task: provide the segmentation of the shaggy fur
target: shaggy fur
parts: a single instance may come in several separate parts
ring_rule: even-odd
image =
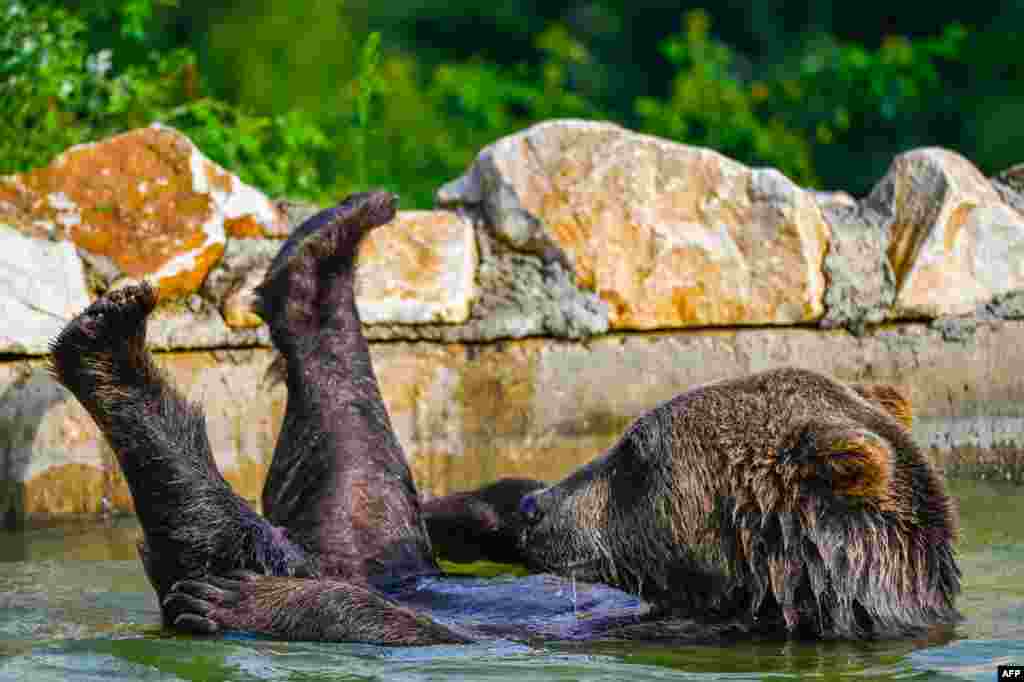
[[[213,461],[201,411],[184,400],[167,382],[145,349],[145,319],[156,303],[155,292],[146,284],[111,292],[78,315],[51,344],[51,370],[56,379],[71,391],[92,416],[116,454],[131,491],[144,533],[144,545],[140,547],[143,563],[159,596],[165,596],[175,581],[244,567],[273,575],[306,574],[309,569],[303,552],[231,491]]]
[[[380,622],[362,634],[367,641],[427,643],[464,640],[441,627],[408,630],[404,611],[391,616],[392,603],[367,597],[367,586],[437,572],[410,473],[383,406],[354,303],[352,277],[356,246],[365,233],[395,216],[395,197],[382,192],[355,195],[304,223],[283,246],[260,289],[262,308],[277,346],[287,361],[289,396],[286,418],[263,498],[272,523],[256,514],[224,481],[212,457],[201,410],[185,401],[158,371],[145,347],[146,318],[156,304],[156,295],[148,283],[111,292],[73,319],[52,343],[52,373],[87,408],[115,452],[129,484],[144,534],[139,555],[161,602],[165,623],[203,632],[220,626],[182,609],[182,585],[245,568],[268,577],[306,576],[345,579],[330,583],[330,594],[351,589],[344,615],[359,612],[360,620],[325,630],[332,636],[355,636],[367,619]],[[270,633],[284,637],[305,632],[290,619],[260,620],[259,613],[280,605],[272,599],[260,607],[244,601],[237,618],[287,627]],[[305,579],[275,584],[301,586],[304,594],[320,582]]]
[[[354,276],[357,246],[368,231],[394,218],[396,197],[383,192],[355,194],[336,207],[310,218],[292,234],[272,263],[264,282],[257,290],[261,314],[268,323],[275,346],[283,353],[287,374],[288,404],[263,493],[263,510],[270,521],[284,528],[317,561],[324,576],[360,582],[390,581],[393,577],[438,573],[427,532],[420,515],[419,500],[404,453],[394,433],[380,393],[355,303]]]
[[[956,534],[956,512],[936,471],[912,441],[903,419],[906,404],[893,389],[852,388],[815,373],[794,369],[783,369],[703,386],[682,395],[642,416],[607,453],[549,489],[525,497],[520,506],[529,524],[520,542],[530,568],[621,586],[657,603],[660,620],[695,620],[707,626],[825,638],[860,638],[910,635],[932,625],[957,621],[954,600],[960,589],[960,575],[952,547]]]

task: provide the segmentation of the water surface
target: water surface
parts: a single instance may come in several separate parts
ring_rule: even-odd
[[[1024,488],[969,481],[952,481],[950,487],[961,507],[962,537],[959,547],[965,589],[958,605],[966,618],[953,632],[914,641],[867,643],[743,643],[727,646],[687,646],[632,643],[598,643],[527,646],[501,640],[475,645],[416,648],[393,648],[346,644],[283,643],[245,636],[201,639],[169,635],[160,628],[158,606],[134,552],[139,531],[133,519],[118,519],[107,524],[68,525],[13,534],[0,532],[0,681],[233,680],[315,681],[322,680],[484,680],[519,682],[530,680],[731,680],[825,678],[944,680],[957,679],[994,680],[996,664],[1024,663]]]

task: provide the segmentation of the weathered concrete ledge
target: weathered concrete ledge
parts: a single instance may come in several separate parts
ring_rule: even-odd
[[[804,328],[702,330],[604,336],[586,343],[537,338],[490,344],[374,343],[371,351],[390,413],[419,485],[426,494],[441,494],[513,474],[555,479],[609,447],[633,418],[681,391],[706,382],[785,365],[803,366],[852,381],[896,382],[910,390],[916,413],[915,436],[947,473],[1024,482],[1024,377],[1011,369],[1024,366],[1024,322],[1002,321],[980,325],[966,342],[945,341],[940,331],[921,324],[902,324],[857,337],[843,330],[826,332]],[[0,422],[5,430],[0,469],[9,484],[0,491],[0,509],[15,519],[100,512],[105,497],[115,509],[131,509],[129,493],[110,452],[83,408],[49,378],[40,359],[0,363]],[[282,386],[266,387],[263,377],[274,353],[265,349],[158,353],[159,362],[188,398],[205,406],[214,456],[232,485],[246,497],[257,501],[283,413],[286,395]]]
[[[431,494],[464,488],[510,473],[553,479],[612,444],[632,418],[693,385],[785,364],[813,368],[848,380],[897,382],[909,387],[918,414],[914,434],[949,474],[1024,481],[1024,404],[1019,373],[1024,333],[1024,164],[987,179],[968,160],[948,150],[925,148],[901,154],[866,198],[806,190],[772,169],[750,169],[717,153],[635,133],[603,121],[547,121],[484,148],[465,174],[437,190],[437,211],[405,211],[362,244],[356,279],[357,299],[388,405],[420,486]],[[74,314],[106,290],[143,278],[157,285],[162,301],[150,321],[148,343],[189,398],[206,406],[216,460],[244,496],[257,499],[284,407],[284,389],[261,383],[272,356],[267,329],[252,307],[252,294],[284,237],[318,207],[269,198],[206,158],[192,142],[173,129],[155,125],[68,150],[48,166],[0,180],[0,515],[14,520],[130,508],[130,500],[113,458],[85,413],[43,371],[47,342]]]

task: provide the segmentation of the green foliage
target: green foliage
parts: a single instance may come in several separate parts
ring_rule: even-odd
[[[297,111],[270,116],[253,115],[217,100],[205,98],[181,106],[158,118],[188,135],[205,154],[240,175],[242,179],[272,196],[294,196],[326,201],[320,179],[320,168],[331,149],[328,136],[318,122],[307,114]]]
[[[921,133],[931,117],[942,111],[943,83],[940,66],[960,62],[968,33],[960,24],[951,24],[939,36],[910,39],[900,36],[887,36],[875,50],[856,44],[843,44],[828,36],[820,36],[808,43],[792,61],[781,66],[766,84],[769,92],[760,109],[813,143],[814,163],[819,166],[843,152],[845,146],[854,140],[899,140],[905,146],[935,143]]]
[[[273,195],[288,195],[327,200],[320,172],[331,151],[330,139],[321,122],[313,115],[296,110],[269,116],[255,115],[219,99],[199,96],[204,86],[197,82],[197,58],[191,51],[183,48],[146,53],[135,62],[121,60],[109,48],[89,52],[86,22],[60,8],[41,3],[30,10],[16,2],[8,10],[8,21],[0,23],[0,77],[7,85],[0,106],[0,172],[14,172],[42,165],[69,146],[158,121],[180,129],[211,157]],[[115,26],[118,35],[129,42],[148,41],[154,5],[150,0],[128,0],[120,4],[94,3],[83,10],[83,15]]]
[[[80,6],[80,18],[52,5],[38,5],[31,12],[17,4],[0,32],[0,55],[5,73],[16,87],[16,97],[4,98],[0,146],[0,172],[12,172],[43,165],[68,146],[159,121],[183,131],[209,156],[273,196],[285,195],[326,202],[367,186],[388,186],[407,196],[406,206],[430,206],[434,190],[444,181],[462,172],[481,146],[524,126],[553,116],[596,116],[600,112],[569,88],[571,69],[588,58],[585,48],[558,25],[537,37],[543,59],[538,65],[500,69],[479,60],[428,68],[401,54],[382,54],[379,34],[369,34],[356,61],[341,53],[335,66],[355,64],[356,71],[341,78],[341,86],[330,89],[330,109],[288,108],[264,115],[212,95],[199,73],[198,55],[186,48],[138,51],[136,43],[158,39],[151,25],[156,5],[150,0],[105,1]],[[88,26],[81,16],[117,37],[120,53],[106,48],[91,51]],[[273,75],[271,81],[284,83],[283,76]]]
[[[363,48],[360,69],[358,76],[358,91],[356,97],[356,108],[357,116],[355,128],[358,145],[357,163],[359,182],[365,188],[368,182],[367,167],[367,155],[368,133],[370,122],[370,106],[375,92],[379,87],[380,83],[377,72],[380,56],[379,50],[380,42],[380,34],[375,32],[369,35]]]
[[[811,158],[811,145],[798,128],[789,125],[780,117],[763,114],[760,104],[766,93],[763,84],[745,82],[735,73],[736,56],[729,47],[711,38],[709,16],[701,10],[687,14],[684,34],[669,39],[662,44],[662,52],[678,70],[669,96],[665,101],[647,96],[638,99],[636,107],[644,129],[652,133],[695,145],[711,147],[733,158],[777,167],[798,182],[813,183],[815,179]]]
[[[513,11],[486,25],[511,37],[510,46],[492,45],[472,35],[444,39],[478,45],[473,54],[456,55],[449,46],[403,52],[393,32],[368,32],[370,4],[346,5],[339,0],[222,2],[208,7],[168,0],[8,0],[0,28],[0,174],[41,166],[71,145],[161,120],[190,136],[206,154],[270,194],[328,202],[354,190],[378,185],[400,192],[406,207],[430,207],[436,187],[463,172],[479,150],[502,136],[542,120],[561,117],[609,118],[646,132],[714,149],[748,164],[775,166],[802,184],[835,184],[861,191],[876,180],[894,153],[914,145],[940,143],[936,131],[960,135],[960,119],[951,114],[950,75],[976,74],[967,59],[991,65],[991,55],[967,46],[972,33],[956,23],[930,37],[885,37],[874,47],[837,39],[824,30],[799,32],[789,45],[773,46],[771,59],[760,62],[713,34],[710,14],[701,10],[686,12],[680,34],[637,22],[643,12],[625,3],[604,3],[583,19],[554,20],[531,15],[518,25]],[[201,27],[184,36],[167,28],[185,22]],[[515,63],[479,55],[517,54]],[[656,34],[646,57],[641,37]],[[428,25],[442,30],[459,14]],[[423,6],[432,12],[444,9],[435,1]],[[637,63],[614,62],[623,53]],[[402,21],[396,8],[390,26]]]
[[[9,4],[0,22],[0,82],[3,92],[0,102],[0,172],[22,169],[42,159],[47,159],[87,137],[87,128],[77,123],[76,116],[87,115],[103,79],[96,68],[86,70],[87,53],[79,38],[84,29],[84,23],[59,10],[44,6],[31,8],[18,2]]]
[[[827,36],[818,36],[762,80],[740,76],[735,51],[710,36],[710,19],[704,11],[693,11],[686,16],[684,32],[663,42],[662,53],[678,69],[668,99],[645,97],[637,100],[637,112],[646,131],[697,145],[708,146],[740,160],[775,166],[800,183],[817,184],[816,162],[829,148],[855,137],[878,136],[888,131],[896,135],[926,114],[941,86],[939,62],[958,60],[967,32],[962,26],[953,23],[939,37],[914,40],[889,36],[876,51],[854,44],[842,44]]]
[[[351,144],[337,144],[325,180],[338,196],[367,185],[388,187],[399,191],[406,207],[430,207],[434,193],[441,184],[462,173],[480,149],[500,137],[542,120],[555,117],[599,117],[601,112],[569,88],[571,65],[586,58],[581,45],[570,40],[564,29],[556,27],[537,38],[543,58],[538,65],[518,65],[504,70],[479,59],[453,64],[443,63],[430,70],[405,54],[382,55],[376,68],[372,117],[363,118],[357,102],[341,105],[327,118],[336,140]],[[364,162],[360,156],[364,138],[368,153]],[[356,93],[368,91],[359,83]],[[352,80],[358,84],[362,77],[355,75]],[[373,124],[364,128],[362,121],[369,121]]]
[[[564,26],[554,25],[538,37],[536,45],[545,58],[537,68],[522,66],[508,70],[477,60],[463,64],[442,65],[435,72],[431,88],[433,93],[449,110],[452,116],[463,119],[463,123],[491,133],[498,131],[508,132],[541,120],[558,117],[595,117],[601,114],[594,105],[570,89],[568,81],[572,65],[586,61],[588,56],[584,46],[571,38]]]
[[[108,49],[90,50],[85,38],[87,26],[80,18],[52,5],[34,3],[31,9],[19,2],[8,4],[6,21],[0,22],[0,82],[4,83],[3,96],[0,100],[0,172],[11,172],[40,165],[71,145],[91,140],[155,120],[183,97],[183,76],[195,63],[194,56],[183,50],[171,50],[161,54],[150,54],[140,63],[117,65],[114,53]],[[137,5],[144,0],[131,0],[132,22],[144,20]],[[133,38],[145,34],[136,22],[124,30]]]

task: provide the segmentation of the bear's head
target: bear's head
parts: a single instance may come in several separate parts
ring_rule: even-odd
[[[528,521],[520,541],[530,569],[556,572],[637,592],[668,615],[710,623],[741,623],[751,630],[821,638],[899,637],[959,618],[953,604],[961,579],[952,547],[956,534],[956,512],[939,475],[909,435],[909,404],[890,388],[848,387],[816,373],[789,369],[711,384],[687,392],[638,419],[612,449],[557,484],[522,498],[519,512]]]

